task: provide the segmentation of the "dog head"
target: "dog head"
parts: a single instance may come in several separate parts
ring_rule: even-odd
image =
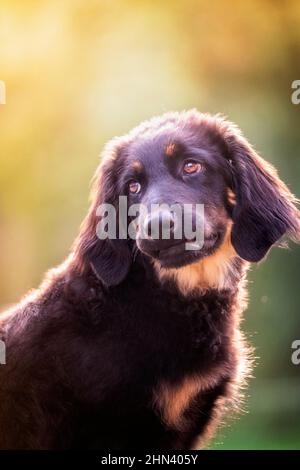
[[[190,265],[195,265],[205,259],[210,259],[220,251],[225,243],[230,245],[235,255],[249,262],[257,262],[264,258],[271,247],[286,235],[297,240],[299,236],[299,214],[295,205],[295,199],[283,182],[278,177],[275,169],[258,155],[242,135],[236,126],[220,117],[201,114],[195,111],[180,113],[170,113],[141,124],[126,136],[112,140],[106,147],[95,179],[91,207],[75,246],[75,250],[83,263],[88,262],[101,280],[108,286],[119,284],[129,272],[133,257],[133,252],[137,249],[164,270],[178,270]],[[99,205],[108,204],[115,208],[116,230],[113,237],[99,239],[96,228],[99,221]],[[136,212],[132,228],[135,234],[134,240],[130,239],[127,232],[120,237],[120,196],[126,198],[127,208],[142,207],[147,210]],[[184,222],[187,218],[190,222],[190,232],[186,234]],[[128,210],[125,223],[133,223],[133,217]],[[198,221],[201,227],[201,244],[197,237],[199,230]],[[166,227],[169,236],[164,236]]]

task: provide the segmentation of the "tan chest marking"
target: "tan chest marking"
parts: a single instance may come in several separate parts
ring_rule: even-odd
[[[207,390],[215,386],[219,381],[221,377],[227,375],[226,367],[221,368],[217,367],[210,373],[205,376],[197,375],[185,377],[182,381],[175,385],[165,382],[161,383],[154,394],[154,405],[159,412],[164,422],[171,428],[184,431],[186,423],[184,417],[184,412],[188,409],[199,394],[199,393]]]
[[[197,395],[201,389],[201,385],[199,379],[193,377],[189,378],[185,378],[181,384],[174,386],[163,382],[155,394],[155,404],[161,415],[163,420],[170,428],[181,429],[185,426],[182,419],[184,412],[188,407],[192,401]]]

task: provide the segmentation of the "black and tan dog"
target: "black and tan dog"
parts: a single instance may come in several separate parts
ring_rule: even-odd
[[[274,168],[258,156],[234,125],[221,118],[190,112],[170,113],[142,124],[124,137],[114,139],[106,148],[95,180],[91,207],[69,257],[63,265],[50,272],[43,284],[14,308],[1,316],[1,339],[6,343],[7,365],[0,365],[0,449],[53,449],[92,448],[187,449],[201,446],[218,422],[221,412],[239,400],[239,390],[249,371],[249,353],[239,326],[241,313],[245,307],[245,274],[249,263],[261,261],[272,246],[286,236],[299,239],[299,216],[293,196],[279,179]],[[96,233],[98,205],[105,202],[117,205],[119,195],[128,196],[130,203],[205,204],[204,246],[199,250],[185,251],[185,240],[141,239],[138,228],[136,241],[120,239],[100,240]],[[161,218],[172,218],[170,214],[164,213]]]

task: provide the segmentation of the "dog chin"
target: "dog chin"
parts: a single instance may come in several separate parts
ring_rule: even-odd
[[[215,253],[222,242],[223,237],[220,232],[213,237],[206,239],[202,247],[198,249],[187,249],[187,241],[172,246],[161,250],[149,253],[144,251],[144,253],[159,263],[162,268],[180,268],[197,262],[202,259]]]

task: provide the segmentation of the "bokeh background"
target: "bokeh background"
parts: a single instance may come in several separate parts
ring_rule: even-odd
[[[100,151],[106,140],[117,134],[126,132],[140,121],[168,110],[179,110],[195,107],[203,111],[223,113],[240,125],[245,134],[263,156],[275,164],[281,176],[295,193],[300,197],[300,107],[291,103],[291,82],[300,78],[300,4],[298,0],[209,0],[166,0],[162,1],[80,0],[0,0],[0,79],[5,81],[7,89],[7,104],[0,107],[0,304],[2,308],[14,302],[31,287],[37,286],[45,270],[61,261],[66,255],[88,206],[89,181],[98,163]],[[300,338],[300,299],[299,276],[300,247],[294,246],[292,251],[276,249],[265,263],[252,269],[250,276],[250,306],[245,315],[244,329],[256,349],[257,365],[250,385],[245,413],[219,433],[212,447],[216,449],[300,449],[300,368],[291,363],[291,341]]]

